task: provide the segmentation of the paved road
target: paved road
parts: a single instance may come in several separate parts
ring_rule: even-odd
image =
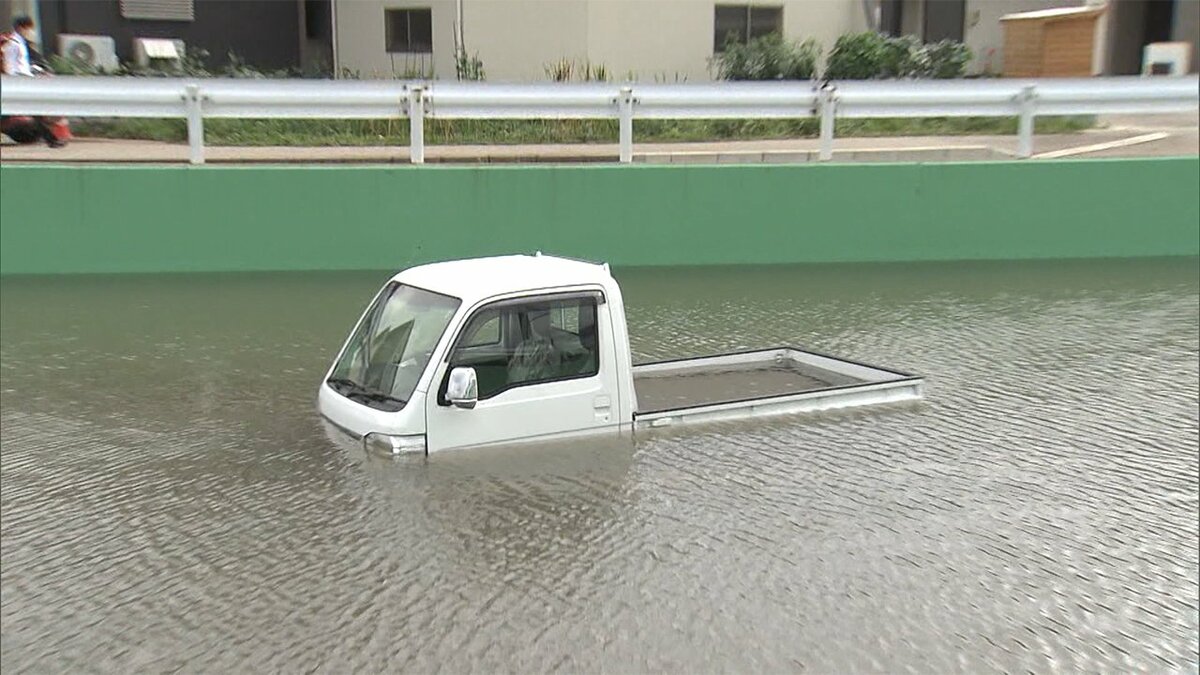
[[[1115,116],[1103,119],[1098,128],[1074,134],[1041,135],[1035,139],[1035,155],[1043,158],[1169,156],[1200,154],[1200,134],[1195,115],[1162,115],[1158,116]],[[966,161],[1011,158],[1016,152],[1015,136],[958,136],[843,138],[835,141],[835,159],[841,161]],[[636,143],[634,160],[647,163],[709,163],[804,162],[817,160],[818,139],[731,141],[700,143]],[[125,140],[79,139],[63,149],[51,149],[44,146],[4,146],[0,151],[0,162],[178,163],[187,161],[188,149],[184,144]],[[615,144],[571,144],[565,145],[454,146],[426,146],[427,162],[486,163],[539,162],[614,162],[618,151]],[[408,163],[408,147],[207,147],[206,161],[217,163]]]

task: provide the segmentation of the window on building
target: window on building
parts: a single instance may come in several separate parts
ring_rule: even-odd
[[[120,0],[119,5],[121,16],[127,19],[178,21],[194,21],[194,0]]]
[[[385,10],[386,49],[388,53],[431,53],[433,49],[432,42],[432,11],[427,8]]]
[[[716,5],[714,16],[714,52],[722,52],[727,41],[731,39],[739,43],[745,43],[752,39],[771,33],[783,33],[783,8],[778,6],[724,5]]]

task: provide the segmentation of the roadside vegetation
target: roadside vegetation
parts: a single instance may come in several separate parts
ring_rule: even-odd
[[[247,120],[212,119],[205,121],[205,143],[217,146],[402,146],[408,143],[408,122],[403,120]],[[434,145],[502,145],[618,142],[617,121],[604,120],[426,120],[425,142]],[[635,136],[637,143],[815,138],[819,132],[816,119],[787,120],[635,120]],[[950,118],[884,119],[838,120],[836,132],[838,137],[986,135],[1016,134],[1017,118]],[[172,119],[87,119],[72,122],[75,134],[85,137],[186,142],[186,123]],[[1037,133],[1074,133],[1094,125],[1091,117],[1037,118]]]
[[[716,78],[733,81],[809,80],[824,76],[831,79],[963,78],[972,53],[962,43],[942,42],[925,45],[912,37],[890,38],[872,32],[841,36],[825,60],[816,41],[790,42],[777,34],[768,34],[743,43],[731,38],[709,64]],[[407,145],[409,132],[407,120],[253,120],[211,119],[205,121],[205,143],[212,145],[245,146],[356,146]],[[426,120],[425,131],[427,144],[497,145],[617,142],[618,129],[616,120]],[[781,120],[636,120],[634,133],[638,142],[688,142],[809,138],[818,136],[817,119],[789,119]],[[939,118],[838,120],[836,134],[841,137],[1016,134],[1017,118]],[[221,67],[210,67],[207,54],[196,50],[172,71],[141,69],[124,66],[117,73],[103,73],[81,67],[59,56],[52,59],[53,70],[61,74],[148,77],[163,76],[256,78],[323,77],[321,72],[259,71],[231,53]],[[75,134],[86,137],[184,142],[187,138],[185,121],[174,119],[87,119],[72,122]],[[636,72],[615,76],[605,65],[564,58],[544,66],[546,79],[557,82],[645,81]],[[1092,117],[1044,117],[1036,119],[1037,133],[1071,133],[1094,125]],[[459,80],[484,80],[486,70],[478,56],[460,48],[456,51],[456,72]],[[688,81],[681,73],[656,73],[653,82],[679,83]],[[403,79],[428,78],[428,73],[404,73]],[[357,73],[343,72],[342,78],[358,78]]]

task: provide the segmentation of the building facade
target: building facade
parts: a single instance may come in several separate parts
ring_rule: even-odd
[[[965,42],[975,54],[968,71],[979,75],[1003,72],[1003,15],[1084,4],[1106,7],[1096,29],[1094,74],[1132,74],[1140,72],[1142,48],[1150,42],[1181,41],[1192,43],[1192,71],[1200,54],[1200,0],[716,0],[333,0],[336,62],[341,70],[363,77],[455,77],[455,48],[460,35],[468,53],[478,55],[490,81],[547,80],[547,67],[563,59],[603,65],[612,78],[669,81],[712,79],[711,60],[729,29],[751,35],[775,29],[791,40],[816,39],[827,54],[840,34],[876,29],[893,35],[913,35],[928,43],[946,39]]]
[[[880,0],[881,30],[893,35],[914,35],[928,42],[944,39],[961,40],[973,49],[975,57],[970,69],[974,73],[1001,73],[1003,64],[1003,28],[1000,17],[1016,13],[1066,7],[1095,6],[1105,8],[1096,28],[1093,74],[1124,75],[1141,73],[1142,51],[1147,43],[1168,41],[1191,43],[1191,71],[1196,72],[1200,66],[1200,0]]]
[[[878,4],[875,0],[796,0],[711,2],[706,0],[334,0],[337,67],[364,77],[400,77],[421,73],[445,79],[455,77],[456,30],[459,25],[467,53],[479,55],[489,81],[545,80],[547,66],[565,59],[603,66],[615,80],[633,77],[642,81],[701,81],[711,79],[710,60],[728,32],[750,36],[776,29],[789,39],[816,39],[828,51],[839,35],[867,30],[874,22]]]
[[[221,66],[231,53],[249,65],[262,70],[310,70],[316,72],[332,70],[332,0],[0,0],[0,18],[9,23],[14,15],[24,14],[32,16],[37,24],[42,51],[47,54],[58,53],[58,34],[100,35],[113,38],[118,57],[123,63],[134,60],[134,38],[165,38],[182,40],[186,50],[203,50],[209,54],[209,66]]]
[[[209,65],[220,66],[230,53],[262,71],[284,69],[372,78],[456,78],[456,46],[463,43],[468,54],[478,56],[489,81],[551,80],[548,70],[562,61],[603,67],[610,79],[673,82],[710,80],[712,59],[730,33],[743,40],[775,30],[790,40],[816,39],[827,56],[838,36],[868,30],[915,36],[928,43],[944,39],[964,41],[975,54],[968,71],[981,75],[1003,72],[1004,15],[1085,4],[1105,7],[1095,31],[1093,74],[1132,74],[1140,72],[1143,47],[1150,42],[1179,41],[1191,43],[1191,71],[1197,71],[1200,57],[1200,0],[0,0],[0,18],[6,25],[15,14],[31,14],[38,23],[43,52],[56,53],[59,33],[112,36],[121,61],[133,60],[134,38],[173,38],[210,53]]]

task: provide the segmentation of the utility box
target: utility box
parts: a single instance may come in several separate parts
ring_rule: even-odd
[[[1143,50],[1143,75],[1164,75],[1181,76],[1188,72],[1191,59],[1191,42],[1160,42],[1147,44]]]
[[[1103,6],[1061,8],[1010,14],[1000,18],[1004,31],[1003,76],[1008,77],[1087,77],[1093,75],[1093,57],[1096,47],[1097,22],[1104,11]]]

